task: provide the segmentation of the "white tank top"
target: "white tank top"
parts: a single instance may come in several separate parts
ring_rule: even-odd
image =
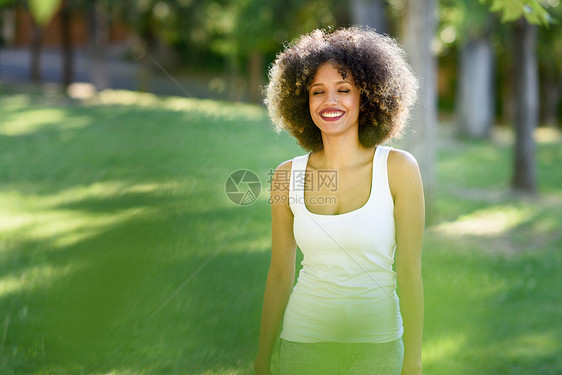
[[[303,179],[294,178],[306,170],[309,154],[295,157],[292,162],[289,203],[294,216],[294,233],[295,239],[304,256],[297,283],[293,290],[285,313],[281,338],[297,342],[339,342],[380,343],[392,341],[401,337],[403,330],[396,287],[396,274],[392,269],[395,247],[394,205],[388,182],[387,159],[391,148],[378,146],[374,152],[371,189],[368,201],[361,207],[353,211],[337,215],[312,214],[305,206]]]

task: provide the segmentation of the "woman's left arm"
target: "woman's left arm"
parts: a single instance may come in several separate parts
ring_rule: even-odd
[[[418,375],[422,373],[422,341],[424,314],[424,299],[421,266],[421,258],[425,219],[425,207],[422,181],[417,162],[412,155],[404,151],[392,150],[389,156],[388,164],[389,172],[389,183],[394,201],[394,213],[396,232],[396,265],[400,302],[404,328],[403,340],[405,349],[402,375]]]

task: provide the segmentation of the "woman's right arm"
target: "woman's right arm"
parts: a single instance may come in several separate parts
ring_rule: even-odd
[[[296,244],[293,233],[293,215],[289,205],[289,178],[291,171],[291,160],[281,164],[276,170],[272,178],[270,203],[271,207],[272,241],[270,265],[266,283],[262,313],[260,336],[257,356],[254,364],[254,368],[257,375],[271,375],[271,358],[273,350],[281,325],[286,307],[293,287],[295,270]]]

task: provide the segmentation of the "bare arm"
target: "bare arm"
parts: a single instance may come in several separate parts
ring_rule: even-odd
[[[291,162],[285,162],[277,168],[272,179],[271,194],[271,210],[272,238],[271,261],[267,278],[263,306],[258,351],[254,367],[256,374],[261,375],[269,375],[271,371],[271,356],[293,285],[295,269],[296,245],[293,233],[293,215],[289,205],[289,193],[288,186],[283,186],[281,175],[291,172]]]
[[[424,302],[421,263],[422,246],[425,220],[425,208],[422,181],[417,163],[411,155],[403,151],[393,150],[389,156],[389,181],[395,204],[396,246],[396,261],[398,285],[400,294],[400,304],[403,318],[404,330],[404,345],[405,351],[402,375],[419,375],[422,371],[422,340],[424,313]]]

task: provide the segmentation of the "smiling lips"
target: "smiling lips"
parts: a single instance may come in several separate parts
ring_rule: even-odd
[[[340,119],[344,114],[345,112],[338,109],[332,108],[321,110],[320,115],[324,121],[336,121]]]

